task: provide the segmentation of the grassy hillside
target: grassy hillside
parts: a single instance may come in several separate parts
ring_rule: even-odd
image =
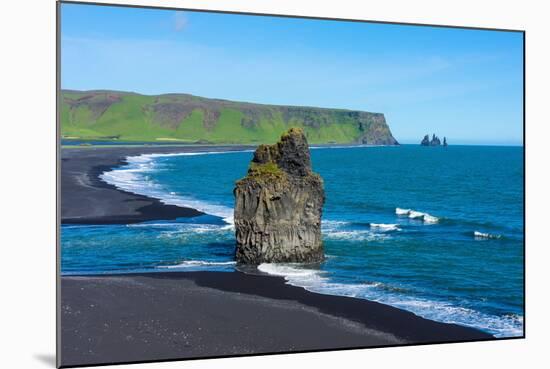
[[[397,144],[390,131],[383,114],[347,110],[306,107],[265,105],[205,98],[184,94],[172,94],[149,96],[132,93],[109,91],[73,91],[63,90],[61,98],[61,133],[63,138],[159,142],[164,141],[195,143],[236,143],[251,144],[276,142],[283,131],[291,127],[300,127],[304,129],[309,142],[314,144],[337,143]]]

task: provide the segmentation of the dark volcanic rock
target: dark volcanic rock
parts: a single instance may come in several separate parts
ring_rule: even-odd
[[[321,215],[325,197],[322,178],[312,171],[308,143],[301,129],[292,128],[282,135],[280,141],[273,145],[260,145],[254,154],[247,176],[237,182],[234,192],[235,197],[236,257],[238,263],[257,264],[265,262],[317,262],[323,260],[324,256],[321,234]]]
[[[430,142],[429,135],[425,135],[422,141],[421,140],[421,145],[424,146],[429,146],[430,144]]]
[[[437,146],[441,145],[441,142],[439,138],[434,134],[433,133],[432,139],[430,143],[430,146]]]
[[[360,122],[359,128],[362,133],[358,143],[370,145],[399,145],[398,141],[392,135],[383,114],[369,113],[364,113],[362,112],[357,115]]]
[[[433,133],[431,141],[428,134],[426,134],[422,140],[420,144],[420,145],[425,146],[440,146],[441,144],[441,142],[439,138],[434,134]],[[443,145],[446,146],[446,139],[444,136],[444,140]]]

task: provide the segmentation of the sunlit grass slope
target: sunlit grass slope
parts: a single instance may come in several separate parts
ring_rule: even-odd
[[[63,138],[70,139],[111,140],[157,142],[164,141],[199,143],[254,144],[276,142],[282,133],[291,127],[303,127],[310,144],[349,144],[353,143],[376,144],[397,144],[390,131],[383,114],[349,110],[308,107],[266,105],[205,98],[184,94],[170,94],[149,96],[126,92],[112,91],[73,91],[63,90],[61,98],[61,133]]]

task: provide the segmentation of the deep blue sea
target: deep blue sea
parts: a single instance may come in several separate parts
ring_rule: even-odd
[[[326,196],[322,229],[327,260],[319,266],[290,264],[261,264],[257,272],[284,276],[289,283],[319,293],[350,296],[377,301],[410,311],[429,319],[475,327],[500,337],[523,335],[523,147],[474,146],[424,147],[416,145],[404,145],[397,147],[312,148],[313,169],[324,177]],[[174,221],[157,221],[128,225],[62,226],[62,274],[150,271],[234,270],[233,186],[235,181],[246,174],[252,152],[227,153],[147,155],[129,158],[129,164],[103,174],[102,179],[125,190],[161,199],[166,203],[196,208],[209,215]]]

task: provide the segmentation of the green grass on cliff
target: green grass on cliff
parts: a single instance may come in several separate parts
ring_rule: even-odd
[[[378,137],[382,128],[382,136],[391,134],[385,123],[374,127],[376,118],[382,116],[371,113],[329,109],[262,105],[211,99],[182,94],[172,95],[148,96],[124,92],[106,91],[91,91],[87,92],[63,91],[61,110],[61,133],[63,138],[158,142],[162,141],[241,144],[275,143],[282,133],[291,127],[299,127],[303,129],[310,144],[343,143],[353,143],[358,142],[369,133],[370,126],[376,129]]]

